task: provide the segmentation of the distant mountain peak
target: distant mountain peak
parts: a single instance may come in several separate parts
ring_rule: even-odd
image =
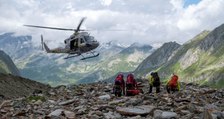
[[[103,44],[106,44],[108,46],[116,46],[124,48],[127,48],[129,45],[126,44],[118,41],[116,40],[112,40],[114,41],[110,41]]]
[[[179,44],[175,41],[171,41],[171,42],[164,43],[161,47],[162,49],[162,47],[166,47],[172,45],[181,45]]]
[[[140,43],[135,42],[133,43],[128,47],[141,47],[146,46],[144,44],[140,44]]]

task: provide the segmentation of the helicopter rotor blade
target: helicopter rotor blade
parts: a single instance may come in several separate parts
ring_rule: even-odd
[[[80,31],[85,31],[81,29],[80,28],[82,24],[86,18],[87,17],[83,17],[80,22],[78,26],[77,25],[77,29],[75,29],[75,33],[79,32]]]
[[[23,25],[29,27],[41,28],[48,29],[61,30],[74,31],[76,31],[76,29],[69,29],[65,28],[51,27],[42,26],[30,25]],[[83,31],[83,30],[82,29],[82,31]]]

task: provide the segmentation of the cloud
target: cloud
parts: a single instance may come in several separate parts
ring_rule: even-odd
[[[38,44],[40,39],[40,34],[44,34],[44,39],[50,39],[50,45],[58,44],[68,37],[73,32],[61,31],[57,31],[24,27],[23,24],[29,24],[60,27],[71,28],[76,28],[79,21],[82,17],[88,17],[81,28],[93,29],[97,31],[91,31],[91,33],[94,37],[101,42],[107,42],[112,40],[116,40],[128,44],[135,42],[153,44],[157,45],[170,41],[175,41],[182,44],[200,32],[206,29],[211,30],[224,22],[223,8],[224,4],[224,0],[203,0],[196,4],[189,5],[188,7],[184,6],[184,0],[117,0],[62,0],[25,0],[21,1],[15,0],[8,0],[6,1],[0,0],[0,23],[0,33],[5,32],[15,32],[19,35],[21,34],[25,35],[29,34],[33,36],[35,44]],[[127,31],[105,31],[113,29],[124,29]]]
[[[223,12],[221,12],[223,9],[224,1],[222,0],[215,0],[217,1],[209,0],[205,0],[196,5],[192,5],[188,7],[185,11],[183,11],[182,15],[181,15],[177,25],[182,30],[186,30],[202,28],[210,28],[215,24],[216,24],[215,26],[219,25],[220,23],[220,21],[218,20],[222,19],[223,21]],[[212,22],[214,23],[211,23]]]
[[[100,0],[102,5],[107,6],[109,6],[112,2],[112,0]]]

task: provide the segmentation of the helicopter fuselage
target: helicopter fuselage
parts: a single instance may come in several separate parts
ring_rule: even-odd
[[[84,53],[88,52],[98,47],[99,45],[99,41],[98,43],[95,39],[94,41],[94,37],[89,35],[89,33],[85,32],[81,32],[77,34],[72,34],[69,38],[65,40],[65,46],[66,44],[65,48],[68,49],[69,53],[72,54],[77,54],[77,52]]]

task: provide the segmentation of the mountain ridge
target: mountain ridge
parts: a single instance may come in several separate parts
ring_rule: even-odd
[[[141,72],[140,70],[140,74],[144,76],[148,73],[152,71],[158,71],[162,79],[165,80],[169,79],[171,74],[175,73],[179,75],[181,81],[198,83],[202,85],[204,84],[207,85],[207,84],[213,86],[218,87],[220,88],[224,86],[224,59],[224,26],[223,24],[216,28],[212,31],[203,31],[187,42],[182,45],[177,49],[176,49],[172,55],[173,55],[168,61],[158,67],[154,69],[150,69],[150,66],[148,66],[144,63],[140,65],[146,65],[148,69],[148,72]],[[148,56],[152,59],[154,59],[154,57],[152,56]],[[153,60],[148,60],[148,62],[149,62]],[[167,50],[169,49],[165,49],[163,50]],[[139,74],[138,72],[137,75]]]
[[[20,97],[28,96],[32,95],[32,93],[36,90],[44,92],[45,91],[49,90],[51,87],[48,85],[44,84],[28,79],[18,76],[16,76],[8,74],[4,74],[0,73],[0,96],[1,96],[5,99],[19,98]]]

